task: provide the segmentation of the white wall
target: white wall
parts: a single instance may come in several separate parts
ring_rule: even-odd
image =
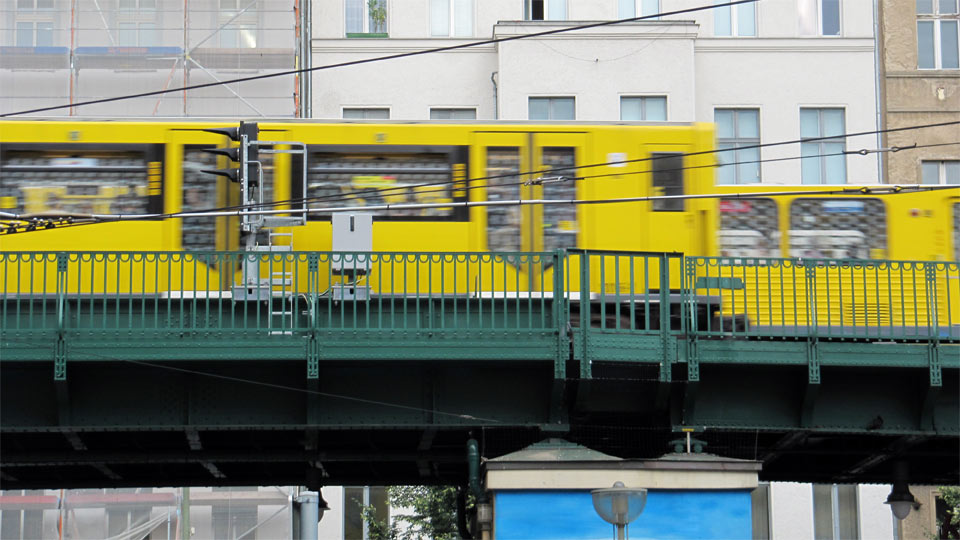
[[[799,108],[804,107],[843,107],[847,132],[877,130],[872,1],[841,0],[841,35],[824,37],[799,36],[797,0],[766,0],[757,4],[757,37],[737,38],[713,37],[714,13],[708,11],[672,16],[663,21],[646,21],[482,46],[478,48],[318,72],[314,76],[314,115],[319,118],[340,118],[343,107],[390,107],[393,120],[427,120],[430,107],[476,107],[479,120],[527,120],[530,96],[575,96],[577,121],[618,121],[621,95],[668,95],[668,121],[712,121],[715,107],[753,107],[761,109],[761,143],[799,139]],[[389,39],[344,39],[343,0],[314,1],[314,66],[467,42],[471,39],[430,38],[429,0],[388,0]],[[474,0],[475,39],[522,35],[577,24],[573,22],[523,22],[521,0]],[[611,20],[617,16],[617,0],[567,0],[569,21]],[[800,184],[799,159],[763,163],[761,173],[764,183]],[[878,182],[877,156],[847,156],[847,182],[854,184]],[[760,157],[765,160],[800,156],[799,144],[764,148]],[[847,150],[878,148],[876,135],[847,139]],[[661,0],[662,12],[704,5],[702,0]],[[498,72],[496,110],[491,73]]]

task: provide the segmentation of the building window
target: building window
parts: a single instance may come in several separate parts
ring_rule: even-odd
[[[575,120],[575,98],[571,97],[530,97],[528,104],[528,118],[531,120]]]
[[[16,6],[17,10],[51,9],[54,9],[54,0],[16,0]]]
[[[524,0],[524,20],[566,20],[567,16],[567,4],[566,0]]]
[[[468,37],[474,35],[473,16],[473,0],[431,0],[430,7],[430,14],[431,36],[438,37]]]
[[[922,173],[921,184],[960,184],[960,160],[945,160],[943,161],[922,161],[921,165]]]
[[[156,0],[119,0],[119,10],[138,10],[143,11],[156,9]],[[222,3],[225,0],[221,0]]]
[[[837,540],[860,537],[857,485],[813,484],[812,488],[813,492],[814,535],[816,539]]]
[[[155,32],[156,28],[154,23],[119,22],[118,25],[118,45],[122,47],[150,47],[156,45]]]
[[[958,46],[958,25],[960,25],[960,13],[958,13],[958,0],[916,0],[917,17],[918,69],[960,69],[960,46]]]
[[[715,36],[736,36],[745,37],[756,36],[756,3],[749,3],[732,6],[727,5],[716,7],[712,10],[714,14],[714,32]],[[727,0],[716,0],[716,4],[726,4]]]
[[[717,108],[715,112],[716,133],[718,150],[726,150],[717,153],[718,168],[717,173],[717,184],[743,184],[760,182],[760,149],[756,146],[760,144],[759,125],[759,109],[725,109]],[[746,146],[754,148],[738,148]]]
[[[477,117],[476,108],[430,108],[430,120],[475,120]]]
[[[660,11],[659,0],[618,0],[618,19],[627,19],[642,16],[648,16],[657,15]]]
[[[389,108],[343,108],[343,119],[377,120],[386,120],[390,118],[390,112]]]
[[[840,0],[798,0],[800,34],[810,36],[820,35],[825,36],[840,36]]]
[[[49,21],[18,21],[16,24],[15,43],[17,47],[48,47],[53,46],[53,23]]]
[[[249,48],[256,48],[257,44],[257,38],[256,25],[251,23],[241,24],[231,23],[221,28],[219,33],[220,37],[220,47],[232,49]]]
[[[621,120],[626,121],[667,121],[667,104],[666,96],[621,96]]]
[[[345,0],[345,22],[347,37],[374,34],[384,34],[388,33],[387,24],[387,0]]]
[[[846,184],[846,171],[845,138],[832,139],[822,139],[801,143],[802,184]],[[800,139],[842,136],[845,132],[844,108],[800,108]]]

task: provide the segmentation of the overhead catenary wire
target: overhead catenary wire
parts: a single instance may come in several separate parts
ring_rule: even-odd
[[[495,38],[454,45],[439,47],[324,65],[213,82],[118,96],[68,104],[45,107],[0,114],[0,117],[18,116],[131,99],[154,96],[218,86],[301,74],[384,61],[458,50],[519,40],[528,39],[614,25],[629,22],[657,19],[668,16],[679,15],[756,2],[759,0],[735,0],[726,3],[697,6],[689,8],[629,18],[596,22],[548,30],[526,34]]]

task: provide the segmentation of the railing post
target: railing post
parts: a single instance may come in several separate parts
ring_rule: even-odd
[[[318,308],[319,286],[319,255],[311,252],[308,256],[308,294],[309,302],[308,309],[310,325],[310,337],[307,346],[307,379],[319,379],[319,371],[320,345],[318,338],[318,327],[319,315],[317,312]]]
[[[660,311],[659,316],[661,347],[662,353],[659,379],[661,383],[669,383],[671,379],[671,363],[669,342],[670,332],[670,274],[669,270],[670,254],[661,254],[659,257],[660,261],[659,276],[660,283],[659,294]]]
[[[684,258],[685,277],[682,289],[683,295],[683,305],[687,312],[681,315],[684,321],[688,343],[687,364],[688,372],[687,376],[688,382],[699,382],[699,369],[697,308],[694,285],[696,280],[696,261],[692,258]],[[686,321],[689,315],[689,322]]]
[[[920,429],[935,429],[934,413],[936,401],[942,387],[942,369],[940,360],[939,335],[938,301],[936,277],[936,263],[924,262],[928,319],[928,358],[929,382],[921,412],[920,423]]]
[[[592,377],[592,363],[590,347],[588,340],[590,325],[591,297],[590,292],[590,259],[588,250],[582,250],[580,257],[580,287],[579,310],[581,341],[582,350],[580,376],[583,378],[588,379]]]
[[[564,284],[564,265],[566,261],[566,255],[564,249],[556,249],[553,255],[554,280],[553,287],[553,322],[556,334],[555,369],[555,379],[566,379],[566,362],[569,355],[569,338],[567,334],[567,329],[569,325],[567,299]]]
[[[817,315],[816,266],[808,266],[809,263],[804,263],[805,271],[805,283],[807,303],[807,325],[809,329],[807,347],[808,379],[801,409],[801,416],[800,420],[801,426],[808,426],[812,425],[815,406],[821,382],[820,361],[818,342]]]
[[[56,302],[57,316],[57,339],[55,344],[54,365],[54,380],[59,381],[66,381],[67,369],[66,363],[67,359],[66,344],[64,337],[66,322],[66,307],[67,275],[69,258],[66,253],[61,252],[56,255],[57,267]]]

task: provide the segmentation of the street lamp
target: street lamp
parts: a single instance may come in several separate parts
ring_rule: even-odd
[[[905,519],[909,514],[912,508],[919,505],[916,500],[909,490],[908,483],[907,464],[903,461],[894,463],[894,480],[892,490],[884,504],[889,504],[893,515],[899,520]]]
[[[641,514],[645,506],[647,493],[646,489],[626,488],[622,482],[616,481],[612,488],[599,489],[591,491],[593,504],[596,511],[604,521],[615,525],[617,530],[617,540],[625,540],[625,532],[626,526]]]

